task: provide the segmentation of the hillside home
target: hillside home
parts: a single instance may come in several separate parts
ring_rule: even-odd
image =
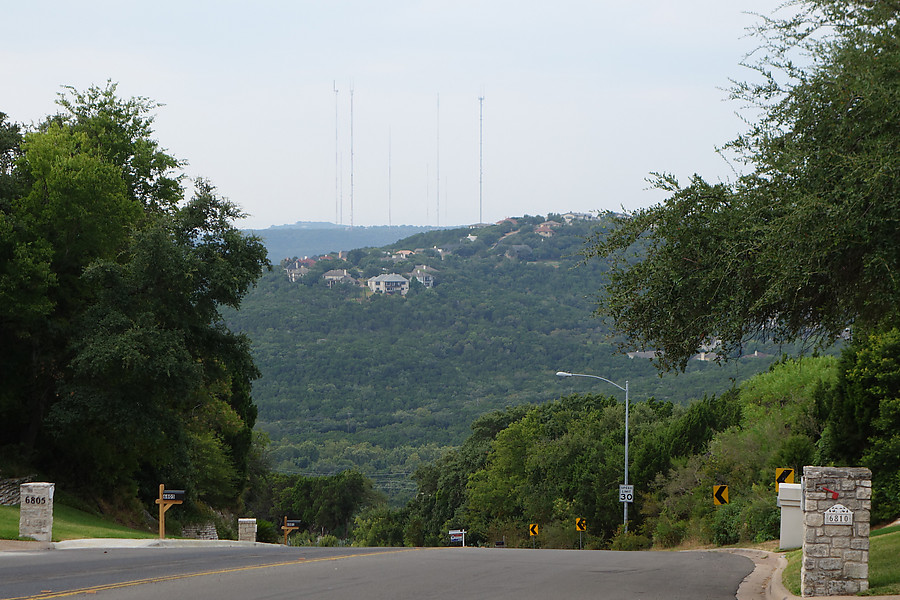
[[[337,269],[331,270],[323,274],[323,278],[325,281],[327,287],[331,288],[336,284],[347,284],[354,285],[358,282],[351,276],[350,276],[346,269]]]
[[[299,260],[294,260],[287,264],[284,268],[288,278],[292,283],[297,281],[309,272],[309,268],[305,265],[301,264]]]
[[[594,221],[599,220],[599,217],[588,213],[582,213],[570,212],[560,216],[565,220],[566,224],[570,224],[574,221],[582,220],[587,221]]]
[[[415,252],[410,250],[399,250],[394,253],[394,256],[399,258],[402,259],[408,259],[411,255],[415,254]]]
[[[425,265],[417,265],[410,274],[410,277],[415,279],[422,283],[425,288],[433,288],[435,283],[435,278],[433,274],[436,270]]]
[[[381,275],[368,279],[368,286],[372,291],[377,293],[406,295],[409,290],[409,280],[398,274],[392,273]]]

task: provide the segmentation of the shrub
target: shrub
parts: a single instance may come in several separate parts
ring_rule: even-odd
[[[633,532],[624,532],[621,525],[616,534],[611,541],[610,550],[627,551],[649,550],[652,546],[652,541],[645,535],[634,534]]]

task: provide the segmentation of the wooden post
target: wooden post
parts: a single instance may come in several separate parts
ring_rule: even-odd
[[[159,506],[159,539],[165,539],[165,512],[174,505],[183,503],[184,490],[173,490],[169,491],[165,490],[165,484],[159,484],[159,496],[155,501]]]
[[[292,521],[292,525],[288,527],[288,521],[287,516],[284,516],[284,520],[282,528],[284,533],[284,545],[287,546],[287,538],[289,533],[299,529],[301,527],[293,525],[299,521]]]

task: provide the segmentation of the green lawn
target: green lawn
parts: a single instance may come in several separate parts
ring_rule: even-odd
[[[120,538],[137,539],[158,537],[152,532],[135,530],[114,523],[94,515],[56,503],[54,507],[53,536],[53,541],[88,538]],[[18,539],[19,515],[19,508],[15,506],[0,506],[0,539]]]
[[[896,560],[900,552],[900,525],[872,531],[870,538],[869,571],[869,590],[861,595],[887,595],[900,594],[900,561]],[[786,588],[796,595],[800,596],[800,577],[802,553],[800,549],[786,554],[788,565],[784,572],[783,581]]]

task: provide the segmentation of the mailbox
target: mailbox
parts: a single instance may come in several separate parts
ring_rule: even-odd
[[[164,490],[162,493],[162,500],[167,501],[176,501],[183,502],[185,498],[185,490]]]
[[[284,527],[289,528],[300,528],[302,522],[299,520],[286,520],[284,526]]]

